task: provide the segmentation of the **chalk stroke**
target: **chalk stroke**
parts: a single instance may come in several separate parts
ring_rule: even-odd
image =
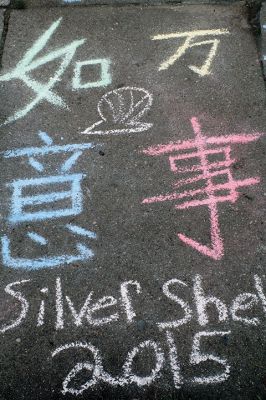
[[[28,232],[27,235],[34,241],[39,244],[43,245],[47,245],[48,243],[48,242],[44,237],[40,235],[35,232]]]
[[[28,161],[31,166],[37,171],[39,172],[43,172],[44,171],[44,167],[43,167],[42,163],[41,163],[34,158],[33,157],[29,157]]]
[[[157,379],[164,363],[164,355],[161,349],[157,343],[151,340],[146,340],[135,347],[128,353],[124,364],[122,368],[123,372],[121,376],[113,377],[104,370],[102,357],[98,348],[89,343],[83,342],[74,342],[58,347],[52,354],[52,358],[59,355],[62,352],[66,350],[77,349],[82,349],[87,350],[93,355],[93,363],[89,362],[77,363],[73,369],[69,373],[63,382],[63,387],[62,394],[70,393],[77,396],[81,394],[86,390],[102,382],[114,386],[125,386],[134,383],[140,387],[149,385],[156,379]],[[146,350],[151,349],[155,357],[155,365],[149,376],[138,376],[133,370],[133,363],[136,356],[143,350]],[[81,385],[79,389],[70,387],[70,383],[81,370],[86,370],[93,374],[91,378],[85,383]]]
[[[116,305],[117,304],[117,300],[112,296],[105,296],[101,298],[98,301],[88,309],[87,316],[87,320],[91,325],[96,326],[101,326],[109,323],[113,321],[117,321],[119,318],[119,314],[115,313],[106,317],[101,318],[97,318],[93,317],[93,313],[99,311],[99,310],[108,308]]]
[[[44,220],[53,218],[57,218],[65,216],[72,216],[80,214],[82,209],[81,181],[86,176],[83,174],[69,174],[67,175],[60,175],[19,180],[14,181],[11,185],[13,189],[11,212],[9,217],[9,221],[16,224],[16,223],[24,221],[29,221]],[[70,189],[65,191],[50,191],[49,193],[30,196],[23,196],[23,189],[26,190],[31,188],[51,186],[50,187],[56,186],[59,184],[69,184]],[[24,211],[24,208],[28,208],[30,206],[41,205],[44,204],[51,204],[51,210],[44,209],[43,211],[29,212]],[[71,200],[71,206],[62,208],[54,208],[54,204],[60,200]]]
[[[8,325],[10,330],[16,330],[21,324],[26,322],[26,315],[28,315],[27,323],[32,325],[32,314],[28,313],[28,309],[37,310],[38,308],[35,303],[39,301],[39,291],[41,295],[41,302],[36,320],[42,320],[45,324],[45,308],[43,303],[44,299],[48,300],[48,292],[49,299],[46,323],[54,319],[54,330],[70,329],[68,327],[93,327],[109,324],[131,324],[143,317],[143,308],[147,299],[147,293],[138,281],[130,281],[122,282],[115,296],[106,295],[96,300],[92,300],[96,295],[97,290],[88,292],[82,304],[78,295],[78,290],[74,290],[74,299],[64,293],[68,289],[64,287],[58,275],[52,288],[43,287],[28,299],[19,292],[12,289],[13,286],[30,282],[30,280],[14,282],[7,285],[3,290],[11,297],[11,301],[18,303],[21,310],[19,316],[14,318],[0,326],[0,330]],[[250,292],[241,292],[237,289],[237,296],[233,291],[230,295],[230,299],[217,296],[217,291],[208,290],[209,284],[203,276],[197,275],[192,277],[190,285],[180,284],[181,280],[173,278],[158,287],[163,287],[163,298],[154,299],[154,308],[160,308],[161,301],[169,305],[173,302],[179,306],[174,310],[174,314],[181,314],[178,320],[172,315],[173,324],[166,323],[156,319],[153,326],[165,334],[169,346],[173,341],[173,336],[167,334],[177,327],[179,332],[183,326],[189,329],[198,325],[206,330],[212,326],[215,321],[216,326],[230,325],[235,326],[240,324],[247,327],[251,325],[258,326],[264,323],[261,313],[266,317],[266,296],[261,277],[253,274]],[[171,358],[172,356],[173,367],[178,364],[176,349],[172,348]],[[177,294],[183,289],[189,297],[189,301]],[[98,313],[105,309],[104,318],[99,318]],[[141,290],[144,296],[139,296]],[[190,317],[183,318],[184,314]],[[13,320],[18,321],[15,325]],[[14,311],[16,317],[18,312]],[[256,313],[255,317],[250,316]],[[179,325],[174,325],[178,321]]]
[[[42,299],[41,302],[39,309],[39,311],[37,319],[37,327],[43,326],[44,324],[45,306],[45,300]],[[47,295],[49,291],[49,289],[45,287],[45,288],[40,289],[40,292],[43,294]]]
[[[211,246],[204,245],[195,240],[190,238],[182,233],[178,234],[179,239],[202,254],[219,261],[224,255],[224,247],[220,229],[218,210],[218,204],[225,202],[235,203],[239,196],[238,188],[257,184],[261,181],[259,177],[249,178],[242,180],[234,180],[230,167],[237,161],[231,157],[231,144],[237,143],[242,144],[254,141],[261,137],[264,133],[256,133],[247,135],[243,134],[214,137],[207,137],[202,134],[200,125],[196,117],[192,117],[191,123],[195,136],[195,140],[190,140],[151,147],[143,151],[147,155],[155,156],[178,152],[182,151],[179,155],[169,155],[170,168],[172,172],[181,174],[194,173],[198,173],[197,177],[181,179],[174,184],[175,189],[183,186],[192,184],[201,181],[205,183],[205,187],[198,189],[186,190],[181,193],[174,192],[174,193],[147,198],[142,201],[143,204],[148,204],[167,201],[181,201],[174,207],[177,209],[188,209],[192,207],[207,206],[210,213],[210,220]],[[177,167],[176,162],[180,160],[189,160],[194,159],[199,160],[191,167]],[[209,162],[208,155],[223,155],[224,161]],[[216,177],[226,177],[227,183],[215,183]],[[219,195],[215,194],[222,191],[229,194]],[[216,145],[216,148],[208,148],[208,145]],[[201,199],[196,198],[203,195],[207,198]]]
[[[0,333],[4,333],[9,330],[14,328],[20,325],[23,320],[26,316],[29,308],[29,304],[27,300],[23,297],[21,292],[15,291],[13,290],[13,286],[15,286],[23,284],[30,281],[31,280],[20,280],[22,281],[18,281],[8,284],[5,288],[5,292],[13,297],[20,302],[21,306],[21,310],[20,314],[17,319],[16,319],[9,324],[5,325],[0,328]]]
[[[3,264],[8,267],[15,269],[32,269],[51,268],[65,264],[69,264],[81,261],[88,260],[94,256],[93,252],[86,246],[79,243],[77,245],[77,255],[68,255],[66,254],[58,256],[48,257],[40,257],[36,259],[19,258],[19,257],[14,258],[11,256],[10,243],[10,239],[5,235],[1,238],[2,248],[2,254]]]
[[[47,146],[51,146],[53,144],[53,140],[47,133],[43,131],[39,131],[38,134],[40,138]]]
[[[69,230],[74,233],[78,235],[85,236],[87,237],[96,239],[97,237],[95,233],[91,231],[89,231],[81,227],[71,224],[67,224],[66,226],[68,230]]]
[[[63,74],[69,66],[78,48],[85,43],[86,39],[76,40],[67,45],[52,51],[42,56],[37,57],[44,49],[50,39],[60,25],[62,18],[59,18],[36,40],[32,47],[28,49],[23,57],[12,71],[0,76],[0,81],[20,80],[37,95],[36,97],[23,108],[17,111],[5,121],[2,125],[6,125],[24,117],[30,112],[39,104],[44,101],[49,103],[54,106],[65,109],[69,109],[67,105],[61,96],[60,96],[53,90],[58,82],[61,81]],[[98,59],[94,60],[88,60],[76,62],[73,80],[73,89],[84,89],[108,85],[111,81],[111,77],[109,71],[110,60],[104,59]],[[95,82],[81,83],[80,76],[82,66],[90,64],[98,64],[100,62],[102,66],[102,75],[99,81]],[[52,77],[51,75],[46,83],[38,81],[31,76],[31,72],[57,59],[61,60],[59,66]]]
[[[192,379],[192,383],[202,384],[219,383],[224,381],[229,378],[230,371],[230,367],[225,359],[223,359],[212,354],[205,354],[200,351],[200,347],[201,339],[205,337],[208,338],[218,336],[225,336],[229,335],[232,331],[213,331],[209,332],[203,331],[198,333],[194,336],[191,355],[190,358],[190,363],[193,365],[197,365],[203,362],[209,361],[213,361],[221,365],[224,369],[224,373],[210,376],[206,377],[196,377]]]
[[[128,352],[126,359],[122,367],[122,373],[114,377],[104,370],[103,363],[103,359],[100,350],[90,343],[84,342],[78,342],[68,343],[59,347],[51,353],[52,358],[59,357],[63,353],[75,350],[84,350],[90,353],[90,362],[88,361],[76,364],[67,375],[62,384],[62,392],[64,395],[68,393],[77,396],[89,389],[95,389],[95,386],[104,383],[114,387],[118,386],[123,387],[127,385],[134,384],[140,387],[151,385],[154,381],[160,377],[162,369],[165,363],[165,356],[160,346],[157,342],[150,340],[145,340]],[[211,362],[217,364],[223,372],[207,376],[195,377],[185,381],[186,383],[199,384],[215,384],[223,382],[229,378],[230,370],[230,366],[226,359],[217,356],[211,353],[203,353],[201,350],[201,341],[206,337],[209,343],[211,338],[226,337],[231,334],[231,330],[225,331],[200,331],[193,336],[192,349],[189,360],[192,366],[207,362]],[[166,339],[169,349],[169,356],[170,366],[173,377],[175,388],[179,389],[184,382],[181,373],[181,367],[178,358],[177,350],[172,331],[166,331]],[[136,369],[135,358],[141,356],[142,351],[148,351],[153,353],[154,357],[154,366],[149,375],[145,376],[138,376]],[[87,381],[79,386],[75,385],[71,386],[71,383],[81,371],[87,371],[89,377]]]
[[[107,59],[95,59],[93,60],[89,60],[81,62],[76,62],[72,84],[74,90],[82,89],[86,89],[98,87],[104,86],[102,87],[108,86],[111,82],[111,76],[109,71],[110,67],[111,61]],[[90,65],[100,65],[101,78],[99,80],[92,82],[82,83],[81,76],[81,72],[83,67]]]
[[[56,307],[56,321],[55,328],[56,330],[60,330],[64,328],[64,319],[63,300],[62,285],[60,277],[57,277],[56,280],[56,303],[55,301]]]
[[[181,374],[181,370],[180,365],[178,358],[177,349],[174,341],[173,334],[171,331],[166,331],[166,339],[168,346],[169,350],[169,354],[170,364],[173,376],[174,385],[176,389],[180,389],[181,385],[183,381]]]
[[[209,322],[207,311],[209,305],[215,306],[218,314],[218,322],[224,322],[228,320],[228,313],[227,308],[223,301],[216,297],[212,296],[206,296],[202,284],[202,280],[200,275],[196,275],[194,281],[194,288],[193,286],[195,300],[198,316],[198,322],[200,326],[206,326]]]
[[[153,40],[166,40],[173,39],[186,38],[183,44],[179,46],[177,50],[173,55],[160,64],[159,71],[166,70],[184,55],[190,48],[208,45],[211,45],[211,47],[206,60],[201,67],[190,65],[187,67],[202,77],[211,74],[211,65],[216,54],[220,39],[212,39],[195,42],[193,39],[208,36],[217,36],[229,34],[229,31],[226,29],[215,29],[213,30],[198,30],[191,32],[179,32],[167,34],[162,34],[156,35],[151,38]]]
[[[147,113],[151,107],[153,100],[152,95],[146,90],[142,88],[130,87],[124,87],[109,92],[104,95],[99,102],[97,108],[101,119],[86,129],[82,134],[91,135],[114,135],[143,132],[151,128],[154,124],[140,121]],[[95,128],[101,125],[101,129],[99,130]]]
[[[18,111],[6,120],[3,125],[13,122],[25,116],[38,104],[42,101],[45,100],[54,105],[63,108],[67,108],[66,104],[62,98],[51,90],[60,79],[63,74],[70,63],[78,47],[84,43],[85,39],[73,41],[73,42],[66,46],[51,52],[46,55],[34,60],[34,59],[43,49],[61,22],[62,18],[60,18],[52,24],[44,34],[40,36],[30,49],[27,51],[22,59],[17,65],[13,71],[0,76],[0,81],[9,81],[13,79],[17,79],[21,80],[36,93],[35,99],[29,103],[26,107]],[[33,79],[29,74],[32,71],[58,58],[62,58],[62,61],[54,76],[49,78],[47,85]]]
[[[184,317],[179,320],[168,322],[159,323],[158,325],[160,329],[167,329],[176,328],[187,323],[191,320],[192,316],[192,311],[187,302],[184,301],[180,298],[171,292],[169,288],[170,285],[177,284],[181,286],[187,287],[187,286],[184,282],[177,279],[172,279],[168,281],[163,285],[163,293],[170,299],[176,303],[179,304],[182,309],[184,313]]]
[[[40,306],[39,312],[37,320],[37,327],[43,326],[44,322],[45,305],[45,304],[44,300],[42,300]]]
[[[77,326],[82,326],[83,319],[85,316],[88,310],[89,303],[90,303],[93,292],[90,292],[85,301],[79,312],[78,313],[74,307],[73,303],[69,297],[70,296],[66,296],[66,300],[68,304],[70,310],[74,318],[74,324]]]
[[[82,180],[86,175],[82,173],[70,174],[69,170],[74,166],[84,150],[92,149],[95,146],[91,143],[65,145],[54,145],[51,137],[46,132],[38,132],[40,138],[45,144],[41,147],[29,147],[21,149],[17,149],[4,152],[3,157],[8,158],[27,157],[31,166],[39,173],[45,172],[45,168],[35,157],[63,153],[68,156],[67,160],[63,162],[58,175],[43,176],[36,178],[28,178],[15,180],[9,186],[13,189],[11,201],[10,214],[8,219],[11,224],[19,224],[23,222],[35,222],[66,217],[79,215],[83,210],[83,197],[81,185]],[[27,258],[14,258],[11,253],[11,242],[8,236],[6,234],[1,238],[3,262],[5,266],[18,269],[31,269],[50,268],[65,264],[92,259],[94,254],[83,242],[76,242],[76,254],[64,254],[57,256],[41,257],[33,259]],[[96,239],[96,234],[83,228],[73,224],[65,224],[66,229],[79,236],[84,236],[92,239]],[[41,245],[46,245],[48,242],[43,236],[34,232],[27,232],[30,239]],[[64,201],[63,206],[61,205],[60,201]],[[33,191],[32,195],[29,193]]]
[[[60,276],[56,280],[56,320],[55,329],[60,330],[64,328],[64,297],[65,297],[68,307],[72,315],[75,326],[82,326],[84,320],[92,326],[98,326],[105,325],[118,320],[119,316],[118,312],[113,313],[107,317],[99,318],[94,317],[94,313],[100,310],[109,308],[117,305],[119,301],[123,312],[126,316],[127,323],[132,323],[136,316],[136,313],[133,307],[133,300],[130,293],[130,289],[134,290],[137,294],[141,294],[141,287],[138,281],[127,281],[122,283],[120,288],[121,296],[119,300],[111,296],[104,296],[91,305],[94,292],[89,293],[79,311],[77,310],[69,296],[64,296]]]
[[[127,318],[127,321],[131,323],[134,319],[136,316],[136,314],[132,306],[132,301],[130,296],[129,293],[128,287],[130,286],[134,286],[137,293],[138,294],[142,293],[141,292],[141,288],[140,284],[136,281],[127,281],[121,284],[121,295],[122,303],[124,307]]]
[[[247,325],[251,325],[255,326],[259,325],[259,319],[255,317],[254,318],[250,318],[237,315],[238,310],[239,311],[244,311],[249,310],[255,306],[259,301],[257,296],[255,294],[251,293],[243,293],[236,297],[236,299],[234,300],[231,308],[232,318],[235,321],[240,321],[246,323]]]

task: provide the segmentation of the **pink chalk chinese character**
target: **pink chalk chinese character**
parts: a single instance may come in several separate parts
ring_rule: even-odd
[[[218,210],[218,203],[222,203],[227,201],[233,203],[238,199],[239,195],[238,188],[244,186],[249,186],[261,182],[259,177],[248,178],[243,180],[235,180],[232,175],[230,168],[236,161],[231,155],[231,144],[238,143],[242,144],[251,142],[256,140],[263,135],[262,133],[231,135],[215,137],[208,137],[203,135],[197,118],[193,117],[191,120],[192,127],[195,135],[195,139],[151,147],[143,151],[146,155],[155,156],[169,154],[170,169],[175,173],[184,174],[190,173],[195,175],[192,177],[181,179],[174,184],[175,189],[201,181],[204,181],[204,187],[191,190],[185,190],[180,193],[175,192],[170,194],[156,196],[144,199],[142,202],[147,204],[174,200],[178,202],[175,206],[176,209],[187,209],[191,207],[207,206],[210,212],[211,240],[211,246],[204,245],[182,233],[178,234],[179,239],[203,254],[216,260],[221,259],[224,253],[224,248],[223,241],[220,230]],[[188,161],[193,159],[198,160],[191,166],[178,166],[178,163],[182,160]],[[216,155],[222,157],[222,161],[209,162],[209,156]],[[225,183],[216,183],[216,178],[226,177]],[[225,194],[218,194],[222,191]]]

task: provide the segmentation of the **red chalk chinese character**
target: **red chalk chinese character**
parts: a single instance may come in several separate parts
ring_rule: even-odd
[[[180,193],[175,192],[170,194],[157,196],[144,199],[142,202],[147,204],[168,201],[180,201],[175,206],[176,209],[187,209],[191,207],[207,206],[210,212],[211,240],[211,246],[204,245],[193,239],[192,239],[181,233],[178,234],[179,239],[199,252],[216,260],[221,259],[224,253],[224,248],[223,241],[220,230],[218,210],[218,203],[222,203],[227,201],[233,203],[238,199],[239,195],[238,188],[244,186],[248,186],[256,184],[260,182],[260,177],[249,178],[242,180],[235,180],[232,175],[230,168],[236,161],[231,155],[231,144],[236,143],[242,144],[257,140],[263,133],[232,135],[213,137],[208,137],[203,135],[197,118],[193,117],[191,120],[192,127],[195,135],[195,139],[161,145],[144,150],[145,154],[155,156],[169,154],[170,169],[175,173],[184,174],[193,173],[193,177],[178,180],[174,185],[176,189],[186,185],[193,184],[200,181],[204,181],[204,187],[192,190],[185,190]],[[177,166],[182,159],[187,161],[196,159],[192,166],[185,167]],[[209,156],[218,155],[222,157],[222,161],[209,162]],[[217,177],[226,177],[226,183],[215,183]],[[220,191],[228,193],[224,194],[219,194]]]

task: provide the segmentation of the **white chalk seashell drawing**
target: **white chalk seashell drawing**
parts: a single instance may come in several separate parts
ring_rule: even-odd
[[[153,125],[152,123],[148,123],[141,120],[150,109],[153,101],[152,95],[146,90],[142,88],[130,87],[123,87],[106,93],[100,100],[97,107],[101,120],[92,125],[85,130],[82,134],[115,135],[120,134],[142,132],[150,129]],[[101,124],[101,130],[96,130],[95,128]]]

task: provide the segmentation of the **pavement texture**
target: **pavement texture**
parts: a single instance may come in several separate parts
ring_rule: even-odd
[[[200,3],[208,3],[210,4],[218,2],[215,0],[21,0],[17,0],[17,3],[15,2],[19,7],[25,6],[26,8],[31,7],[40,7],[63,6],[75,6],[98,5],[118,5],[141,4],[145,6],[154,5],[160,5],[169,3],[174,4],[192,4],[194,5]],[[233,3],[238,1],[236,0],[224,0],[223,2],[224,4],[229,3],[227,4]]]
[[[264,73],[264,76],[266,76],[266,7],[265,2],[262,6],[260,14],[260,18],[261,34],[261,55]]]
[[[266,398],[265,341],[266,293],[264,223],[265,188],[263,184],[265,169],[265,90],[255,43],[242,5],[229,6],[86,7],[16,10],[11,12],[3,56],[0,80],[1,101],[1,199],[1,288],[0,292],[1,368],[0,400],[41,399],[74,399],[262,399]]]
[[[59,0],[25,0],[24,4],[27,8],[30,7],[41,7],[64,6],[71,6],[71,7],[75,6],[98,5],[117,5],[134,4],[138,4],[145,3],[141,0],[113,0]],[[145,4],[150,5],[159,4],[163,3],[159,0],[148,0]],[[174,0],[173,3],[179,3],[182,1]]]
[[[0,38],[2,37],[4,26],[4,10],[0,10]]]

